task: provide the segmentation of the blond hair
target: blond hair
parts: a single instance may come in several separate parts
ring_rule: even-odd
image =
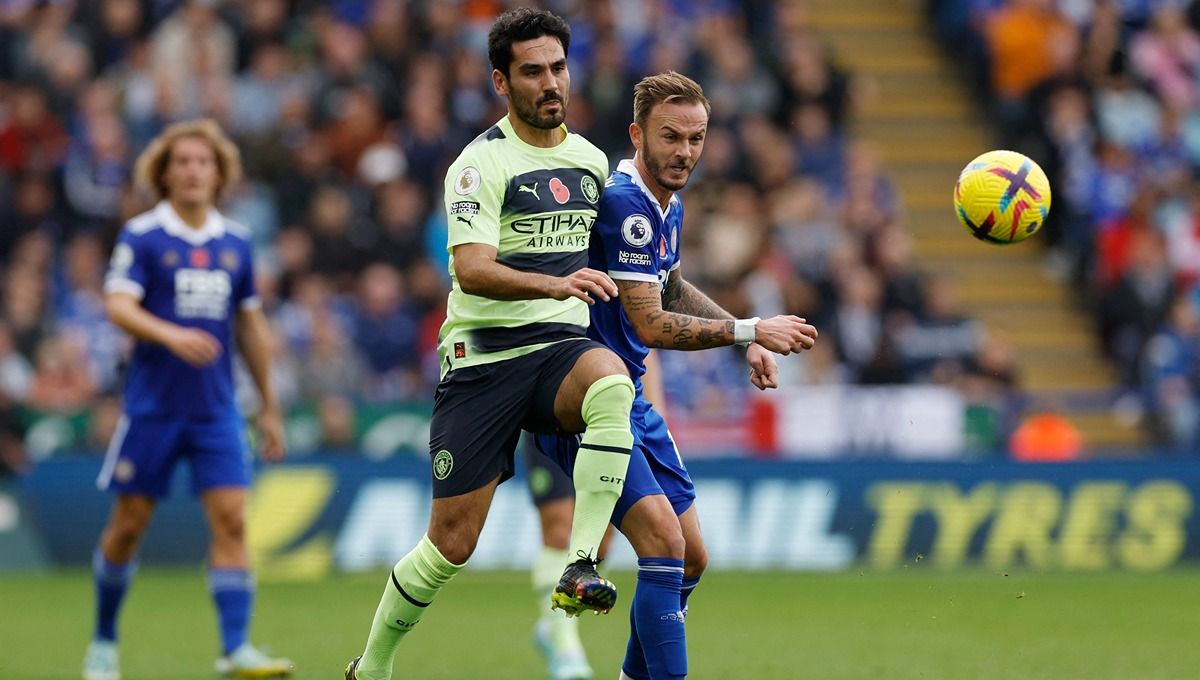
[[[224,133],[216,122],[210,119],[201,119],[173,124],[152,140],[136,161],[134,169],[134,178],[137,184],[152,192],[158,200],[168,198],[169,191],[163,179],[175,142],[183,138],[197,138],[207,143],[214,151],[220,179],[215,193],[214,200],[222,194],[223,190],[240,179],[242,175],[242,165],[239,149]]]
[[[654,106],[665,103],[702,103],[707,114],[711,114],[711,107],[700,85],[690,78],[675,71],[668,71],[660,74],[645,77],[637,83],[634,89],[634,121],[643,128]]]

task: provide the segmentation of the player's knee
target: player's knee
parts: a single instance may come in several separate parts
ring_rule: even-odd
[[[125,547],[134,546],[138,543],[148,527],[152,514],[149,508],[131,507],[124,507],[115,513],[108,529],[109,539]]]
[[[473,553],[478,542],[478,531],[474,531],[459,522],[454,524],[432,524],[429,529],[428,534],[431,541],[445,559],[453,564],[465,564]]]
[[[677,527],[671,527],[668,523],[652,526],[642,541],[637,541],[643,549],[639,551],[639,557],[658,557],[685,560],[686,542]]]
[[[605,427],[613,427],[628,428],[630,415],[635,397],[635,389],[632,381],[625,373],[603,376],[594,382],[588,389],[583,400],[582,417],[588,428]]]
[[[216,541],[226,544],[235,544],[239,545],[245,543],[246,529],[245,517],[240,513],[227,513],[220,516],[215,520],[212,529]]]

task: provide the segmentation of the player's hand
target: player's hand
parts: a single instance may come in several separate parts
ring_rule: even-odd
[[[167,339],[166,346],[171,352],[192,366],[198,368],[202,368],[211,364],[219,358],[222,352],[221,345],[215,337],[205,331],[193,328],[180,327]]]
[[[566,277],[560,277],[555,279],[556,286],[551,290],[551,297],[557,300],[564,300],[570,297],[576,297],[590,305],[595,303],[595,297],[607,302],[618,295],[618,288],[611,278],[604,272],[588,268],[583,268]]]
[[[257,415],[257,425],[262,438],[261,455],[264,460],[274,462],[282,460],[286,453],[283,422],[282,415],[278,408],[265,408]]]
[[[752,384],[760,390],[778,388],[778,368],[774,357],[772,353],[757,343],[751,343],[747,349],[746,357],[751,369],[750,379]]]
[[[805,319],[790,315],[781,315],[761,320],[756,325],[756,332],[755,343],[772,352],[784,355],[812,348],[815,344],[818,334],[815,328],[811,325],[807,324]]]

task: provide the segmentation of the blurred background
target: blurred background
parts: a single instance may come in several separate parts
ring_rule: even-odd
[[[1200,531],[1192,519],[1200,409],[1200,2],[1179,0],[559,0],[542,3],[572,24],[570,127],[606,151],[613,166],[628,155],[633,84],[642,76],[674,68],[699,80],[713,104],[704,156],[684,196],[685,275],[737,316],[798,314],[822,333],[815,350],[781,360],[782,388],[768,395],[754,391],[735,350],[662,353],[668,420],[699,481],[718,540],[714,567],[837,568],[863,562],[886,568],[925,553],[947,565],[979,560],[995,566],[1163,568],[1200,555]],[[130,183],[131,164],[150,139],[172,121],[214,117],[238,141],[247,171],[220,207],[254,234],[261,295],[276,332],[274,379],[286,409],[292,464],[263,472],[255,503],[292,519],[262,524],[255,533],[259,560],[292,577],[390,563],[423,523],[428,423],[437,370],[435,348],[448,286],[441,190],[445,169],[465,144],[506,112],[490,85],[485,33],[508,2],[367,0],[5,0],[0,3],[0,500],[0,565],[85,562],[108,500],[90,486],[121,410],[121,375],[131,342],[105,320],[101,289],[108,256],[121,224],[150,205]],[[973,240],[951,213],[951,188],[965,162],[990,148],[1015,148],[1042,164],[1055,192],[1049,222],[1032,241],[1001,249]],[[511,537],[536,543],[536,525],[518,484],[500,498],[514,520],[502,524],[482,565],[523,566],[530,555],[504,550]],[[150,542],[149,556],[197,560],[204,547],[194,506],[185,505],[171,526],[196,540]],[[744,526],[795,515],[795,545],[749,545]],[[946,543],[941,492],[978,505],[962,541]],[[1116,549],[1125,531],[1147,537],[1148,553]],[[413,523],[382,538],[381,517],[400,513]],[[243,378],[246,411],[255,409],[253,391]]]

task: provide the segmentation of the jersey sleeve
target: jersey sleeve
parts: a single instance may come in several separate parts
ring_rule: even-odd
[[[499,167],[481,152],[471,153],[467,150],[451,167],[446,176],[444,195],[448,227],[447,249],[466,243],[480,243],[499,248],[501,209],[507,181]]]
[[[632,199],[626,193],[610,187],[602,196],[594,230],[602,245],[605,253],[609,276],[615,280],[641,281],[659,283],[655,250],[657,246],[655,223],[645,209],[644,202]]]
[[[106,293],[120,292],[130,294],[140,301],[145,295],[146,288],[149,284],[150,264],[151,253],[146,239],[134,235],[127,229],[123,229],[120,233],[112,254],[106,275],[104,289]]]
[[[244,310],[260,308],[262,303],[257,291],[256,275],[252,248],[247,242],[242,250],[245,263],[240,270],[236,286],[234,288],[234,300],[238,308]]]

